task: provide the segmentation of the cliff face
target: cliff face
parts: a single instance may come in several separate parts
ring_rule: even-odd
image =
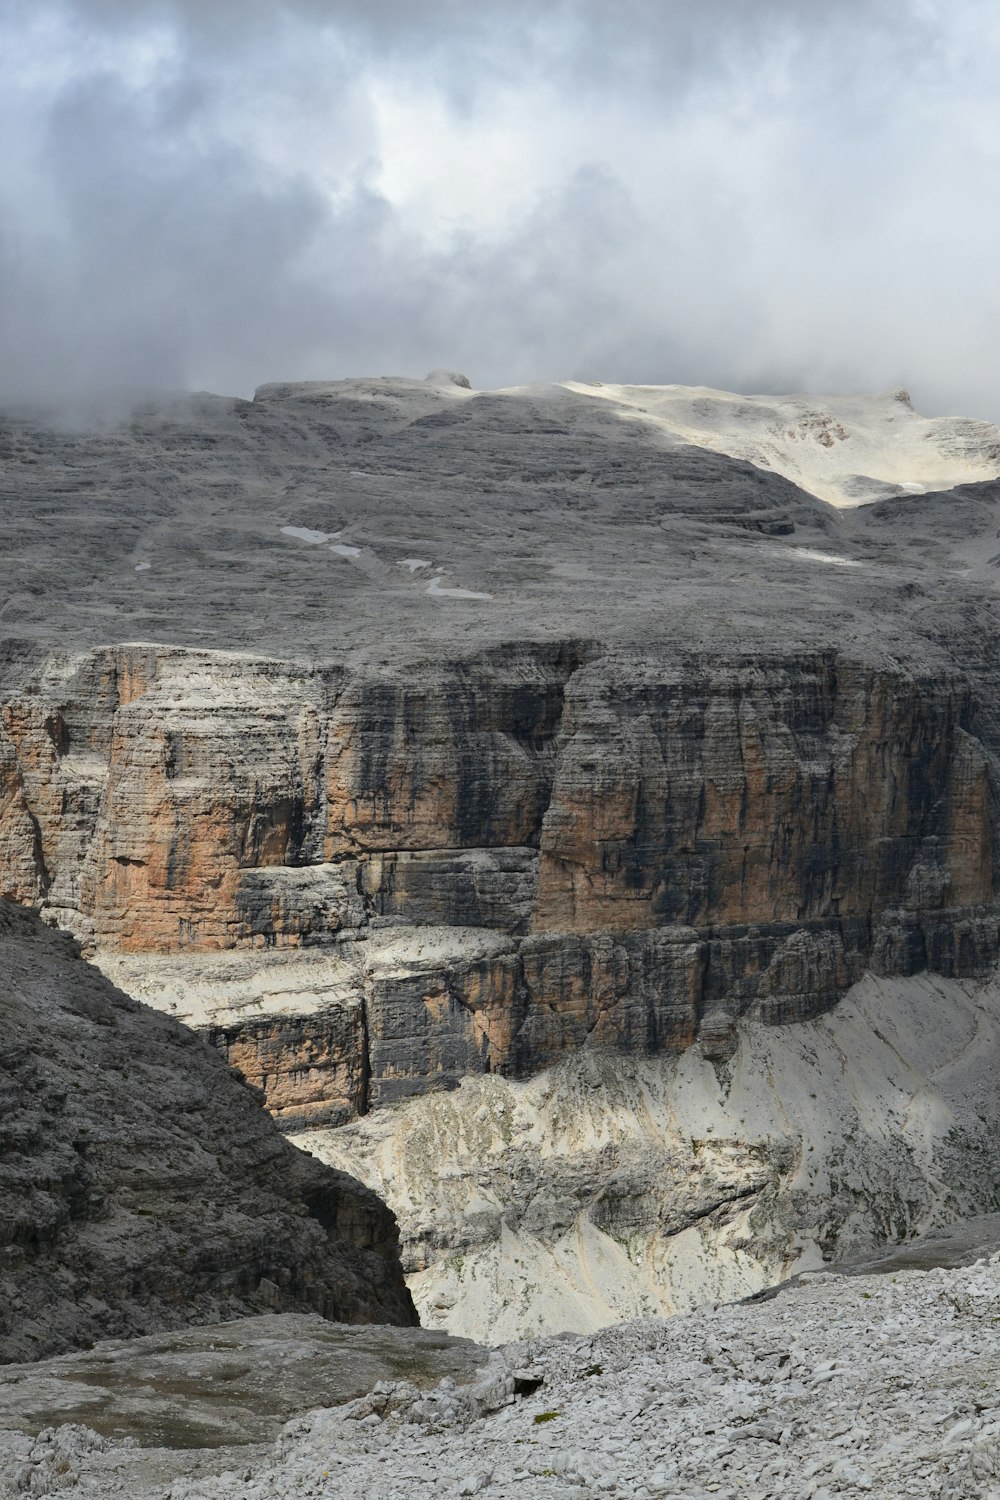
[[[740,1016],[782,1023],[828,1010],[861,973],[979,975],[995,962],[1000,621],[995,562],[1000,486],[989,483],[914,497],[913,486],[996,472],[995,453],[983,433],[973,467],[940,468],[964,428],[923,422],[897,400],[853,402],[832,427],[812,404],[744,403],[689,392],[684,411],[767,426],[757,468],[724,435],[666,421],[683,392],[576,386],[477,394],[462,383],[384,379],[263,388],[252,403],[205,396],[154,399],[87,429],[23,412],[0,412],[0,526],[10,581],[0,610],[0,891],[70,929],[123,988],[204,1029],[288,1127],[338,1122],[481,1071],[523,1077],[580,1048],[605,1046],[645,1055],[699,1048],[719,1063],[732,1052]],[[804,483],[836,466],[836,496],[888,497],[857,512],[837,510],[780,474],[789,452]]]
[[[402,1276],[395,1219],[376,1195],[347,1175],[322,1166],[286,1143],[252,1092],[232,1076],[224,1061],[190,1030],[130,999],[79,958],[69,938],[47,931],[34,916],[0,902],[0,959],[4,980],[0,1003],[0,1362],[33,1359],[113,1336],[131,1335],[267,1311],[311,1311],[341,1322],[416,1322]]]
[[[993,882],[992,722],[962,674],[863,664],[838,651],[625,653],[586,640],[490,649],[413,674],[301,667],[240,655],[127,645],[56,657],[6,699],[0,743],[0,889],[73,927],[121,984],[202,1024],[288,1125],[337,1121],[480,1070],[523,1077],[582,1046],[603,1045],[643,1054],[683,1050],[697,1039],[711,1057],[731,1053],[740,1016],[801,1021],[827,1010],[862,973],[982,975],[999,953]]]

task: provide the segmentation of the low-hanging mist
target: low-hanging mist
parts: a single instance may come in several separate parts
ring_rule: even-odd
[[[697,383],[740,389],[879,389],[906,383],[924,409],[996,417],[1000,404],[992,257],[1000,213],[990,191],[998,138],[995,86],[1000,20],[984,0],[883,0],[812,8],[777,0],[749,7],[721,0],[696,8],[634,0],[610,13],[596,4],[537,6],[324,3],[118,3],[106,0],[7,6],[0,24],[1,117],[7,147],[0,185],[0,331],[4,393],[52,396],[157,385],[248,391],[263,378],[466,367],[479,387],[561,376]]]

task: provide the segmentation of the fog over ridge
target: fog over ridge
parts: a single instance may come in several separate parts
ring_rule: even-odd
[[[693,383],[751,390],[873,390],[906,383],[921,408],[1000,418],[997,293],[992,267],[1000,220],[993,184],[1000,145],[1000,17],[988,0],[837,0],[819,9],[789,0],[598,4],[429,4],[424,0],[60,0],[15,1],[0,18],[0,117],[9,146],[0,178],[0,389],[5,393],[71,394],[98,386],[188,386],[247,393],[262,380],[465,368],[480,387],[562,377]]]

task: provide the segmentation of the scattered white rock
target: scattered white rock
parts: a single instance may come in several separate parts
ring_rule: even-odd
[[[445,575],[441,574],[432,579],[426,591],[430,596],[458,598],[477,600],[490,600],[493,596],[488,593],[478,592],[456,587],[447,587],[441,586]]]
[[[313,1411],[290,1422],[269,1454],[251,1449],[235,1468],[231,1450],[220,1452],[212,1475],[210,1453],[201,1452],[202,1473],[164,1483],[127,1478],[122,1447],[76,1426],[47,1431],[34,1440],[0,1433],[0,1495],[76,1493],[135,1500],[184,1500],[421,1500],[480,1495],[499,1500],[686,1500],[862,1500],[997,1500],[1000,1495],[1000,1349],[994,1332],[1000,1309],[1000,1256],[966,1268],[847,1279],[826,1274],[805,1278],[768,1302],[711,1307],[670,1321],[649,1319],[579,1338],[564,1337],[506,1346],[470,1386],[447,1380],[423,1393],[406,1381],[384,1381],[347,1407]],[[543,1383],[529,1395],[516,1396],[515,1376],[527,1368]]]
[[[311,545],[319,545],[330,541],[338,533],[329,533],[304,527],[290,526],[282,526],[280,530],[282,534]]]

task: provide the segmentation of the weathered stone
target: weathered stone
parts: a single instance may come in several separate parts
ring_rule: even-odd
[[[198,1020],[286,1124],[336,1120],[427,1088],[451,1087],[469,1070],[525,1075],[584,1045],[651,1053],[681,1049],[698,1039],[713,1057],[728,1056],[741,1015],[778,1023],[824,1012],[865,971],[982,974],[999,952],[992,883],[995,824],[984,721],[962,679],[859,666],[832,652],[729,659],[627,660],[566,648],[513,648],[440,668],[424,685],[306,672],[243,656],[123,647],[55,660],[4,707],[2,857],[11,894],[38,900],[102,954],[190,954],[196,990],[199,956],[213,952],[334,950],[353,999],[316,1000],[312,971],[273,970],[279,987],[209,1006]]]
[[[461,1387],[481,1377],[491,1351],[428,1329],[334,1324],[312,1315],[267,1314],[142,1338],[103,1341],[94,1349],[30,1365],[5,1366],[0,1371],[0,1435],[14,1430],[33,1434],[69,1423],[99,1424],[103,1435],[124,1438],[143,1451],[135,1482],[142,1483],[162,1457],[168,1462],[190,1444],[203,1456],[214,1447],[251,1456],[255,1445],[276,1440],[286,1424],[317,1408],[340,1407],[392,1382],[405,1380],[420,1390],[432,1389],[444,1378]]]
[[[401,851],[369,856],[361,878],[365,893],[370,892],[374,915],[408,923],[480,926],[518,934],[526,932],[536,902],[538,879],[538,851],[533,849],[500,847],[496,849]]]
[[[468,1073],[503,1069],[519,1019],[519,964],[514,941],[484,932],[465,935],[436,930],[438,953],[423,954],[419,935],[413,933],[405,946],[398,940],[371,959],[365,976],[371,1104],[387,1104],[430,1088],[453,1087]]]
[[[1000,508],[995,482],[906,500],[922,531],[913,541],[898,496],[844,514],[788,480],[842,423],[793,402],[796,464],[777,473],[710,449],[755,406],[725,401],[705,428],[706,394],[566,387],[483,394],[435,378],[266,387],[252,403],[204,396],[154,399],[97,431],[67,431],[25,411],[5,414],[0,520],[11,576],[0,655],[0,890],[73,930],[106,967],[135,958],[131,981],[151,1000],[196,1018],[286,1120],[344,1116],[408,1091],[452,1086],[467,1068],[524,1075],[579,1047],[670,1052],[693,1044],[724,1061],[742,1016],[777,1022],[824,1013],[864,969],[980,974],[997,956],[996,856],[1000,853],[1000,611],[991,564]],[[929,483],[996,475],[992,437],[973,463],[951,467],[968,427],[928,423],[890,399],[867,413],[896,457],[901,422],[924,434]],[[260,972],[198,1002],[208,958],[252,954]],[[848,468],[830,493],[871,499],[887,485]],[[160,1001],[142,971],[174,957],[185,960]],[[328,975],[276,962],[316,951],[331,957]],[[707,446],[681,441],[671,422],[682,408]],[[380,938],[398,931],[403,946],[389,963]],[[986,560],[968,567],[970,537]]]
[[[245,870],[306,863],[315,853],[314,824],[321,809],[319,716],[311,692],[277,665],[167,654],[155,661],[156,680],[150,691],[121,705],[114,716],[104,792],[81,878],[81,902],[99,940],[106,939],[123,949],[225,948],[284,928],[286,916],[280,897],[270,925],[264,930],[254,909],[254,890],[247,890]]]
[[[210,1024],[203,1029],[207,1039],[226,1056],[228,1061],[251,1084],[261,1089],[265,1104],[284,1130],[293,1131],[319,1125],[338,1125],[366,1111],[369,1102],[367,1047],[363,1009],[360,1002],[350,1007],[340,1006],[310,1014],[279,1017],[246,1015],[225,1025]]]
[[[297,947],[275,945],[203,954],[122,954],[103,949],[96,956],[97,964],[112,981],[127,992],[203,1032],[251,1084],[263,1090],[266,1105],[286,1129],[321,1123],[338,1123],[367,1109],[368,1070],[363,975],[354,954],[359,945],[347,943],[331,947],[308,944]]]
[[[555,738],[560,728],[565,684],[581,660],[581,648],[572,641],[550,647],[512,648],[427,672],[420,680],[358,677],[345,688],[331,716],[327,752],[327,857],[363,851],[517,847],[536,844],[551,785]]]
[[[861,670],[832,652],[807,658],[735,663],[695,661],[618,673],[604,661],[578,672],[570,685],[551,802],[542,827],[540,888],[534,928],[581,931],[659,926],[679,921],[696,925],[777,922],[866,915],[904,895],[913,868],[929,858],[942,868],[939,889],[913,891],[914,903],[971,905],[992,896],[987,771],[983,747],[962,727],[972,719],[971,696],[957,684]]]
[[[395,1221],[382,1202],[350,1177],[330,1170],[286,1143],[260,1105],[259,1095],[237,1080],[221,1058],[189,1029],[126,996],[83,960],[69,938],[47,931],[36,917],[0,902],[0,962],[4,976],[0,1013],[0,1361],[30,1358],[91,1343],[95,1338],[149,1332],[266,1310],[313,1311],[339,1321],[416,1321],[400,1270]]]
[[[702,947],[692,929],[667,929],[624,935],[601,934],[587,937],[533,937],[523,948],[523,972],[529,1003],[524,1025],[516,1040],[512,1066],[496,1070],[524,1074],[555,1061],[561,1054],[585,1045],[610,1046],[643,1054],[684,1049],[695,1039],[700,1007],[703,963]]]
[[[269,866],[241,870],[235,894],[235,907],[239,923],[233,936],[234,947],[250,939],[268,946],[294,946],[316,942],[329,942],[334,935],[363,928],[366,918],[363,898],[359,886],[359,871],[356,861],[345,861],[334,865],[292,866]]]

